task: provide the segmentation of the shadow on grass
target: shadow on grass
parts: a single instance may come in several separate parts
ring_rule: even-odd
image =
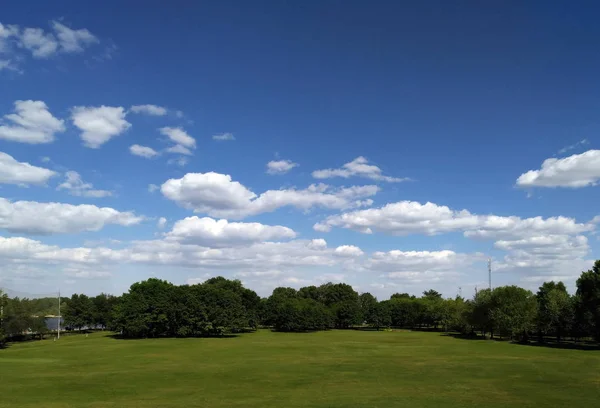
[[[117,340],[123,340],[127,341],[131,340],[133,341],[137,340],[160,339],[182,339],[186,338],[191,339],[209,339],[213,338],[218,339],[228,339],[237,338],[241,336],[238,334],[227,334],[219,335],[197,336],[190,336],[184,337],[170,336],[148,337],[133,338],[129,337],[125,337],[118,333],[108,334],[107,338],[108,337]]]
[[[542,342],[536,341],[523,342],[511,341],[509,339],[495,338],[492,339],[475,334],[446,333],[442,333],[441,336],[450,337],[463,340],[495,341],[505,342],[509,342],[513,344],[522,346],[539,347],[558,349],[578,350],[595,351],[600,350],[600,344],[589,341],[578,341],[580,342],[566,341],[559,342],[553,341],[546,341]]]

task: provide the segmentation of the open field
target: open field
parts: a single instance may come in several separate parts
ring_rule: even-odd
[[[0,407],[244,407],[463,407],[470,406],[503,407],[542,407],[595,406],[600,398],[600,352],[543,348],[490,341],[464,340],[443,336],[438,333],[334,331],[303,334],[282,334],[264,330],[232,338],[117,340],[100,333],[85,337],[80,335],[62,338],[59,342],[47,341],[16,344],[0,352]]]

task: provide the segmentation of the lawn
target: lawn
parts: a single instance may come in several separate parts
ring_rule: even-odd
[[[400,331],[388,332],[335,331],[301,334],[274,333],[264,330],[232,338],[124,340],[113,339],[102,333],[64,337],[59,340],[15,344],[0,352],[0,407],[343,407],[559,407],[596,406],[600,398],[600,351],[568,350],[516,345],[503,342],[457,339],[434,333]]]

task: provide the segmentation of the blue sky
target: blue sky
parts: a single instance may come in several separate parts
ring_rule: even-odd
[[[500,5],[429,3],[425,5],[328,1],[299,3],[259,2],[183,3],[175,7],[152,1],[143,6],[103,3],[101,7],[75,1],[30,6],[16,3],[3,8],[0,33],[0,286],[27,293],[125,291],[131,283],[154,275],[180,284],[218,275],[238,278],[264,296],[276,286],[300,286],[342,280],[379,296],[435,288],[449,297],[487,284],[487,257],[493,258],[495,284],[517,284],[534,289],[544,280],[562,279],[572,287],[575,279],[598,255],[596,224],[600,153],[597,149],[600,52],[600,31],[590,5],[507,2]]]

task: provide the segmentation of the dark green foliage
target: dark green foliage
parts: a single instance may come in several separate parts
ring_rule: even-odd
[[[581,326],[588,325],[597,341],[600,340],[600,260],[597,260],[592,269],[582,273],[580,277],[577,281],[577,296],[579,297],[580,309],[578,316],[586,322],[581,322]]]
[[[276,330],[289,332],[298,331],[308,331],[325,330],[331,327],[333,323],[333,314],[324,305],[310,298],[284,298],[274,304],[273,319],[273,325]]]
[[[534,329],[537,309],[536,299],[532,292],[516,286],[504,286],[493,289],[492,294],[490,316],[495,330],[502,336],[523,340],[527,340],[529,333]]]
[[[91,298],[93,307],[92,308],[92,325],[103,329],[107,328],[110,322],[111,318],[112,311],[118,301],[118,298],[114,296],[102,293],[94,298]]]
[[[358,294],[350,285],[341,283],[338,284],[328,283],[319,287],[323,304],[331,310],[335,318],[334,322],[335,328],[346,328],[361,323],[361,308]]]
[[[366,292],[367,293],[362,293],[359,297],[361,313],[363,321],[370,325],[376,320],[376,309],[378,302],[376,298],[370,293]]]
[[[133,284],[128,293],[124,294],[114,309],[113,324],[115,329],[121,332],[124,337],[136,338],[169,336],[178,337],[217,335],[239,331],[251,327],[256,327],[261,306],[260,298],[253,292],[243,287],[239,281],[232,281],[219,277],[210,280],[200,285],[184,286],[175,286],[168,282],[157,279],[153,279]]]
[[[73,294],[71,298],[67,302],[67,306],[63,312],[64,321],[66,326],[78,329],[91,326],[94,320],[94,304],[91,298],[83,294]]]
[[[557,283],[553,282],[545,282],[539,289],[536,296],[538,307],[537,320],[538,336],[543,342],[544,336],[551,335],[555,335],[558,341],[572,328],[575,317],[574,300],[568,293],[562,281]]]
[[[383,327],[389,327],[391,324],[390,301],[382,301],[375,304],[366,320],[366,323],[375,328],[379,329]]]

